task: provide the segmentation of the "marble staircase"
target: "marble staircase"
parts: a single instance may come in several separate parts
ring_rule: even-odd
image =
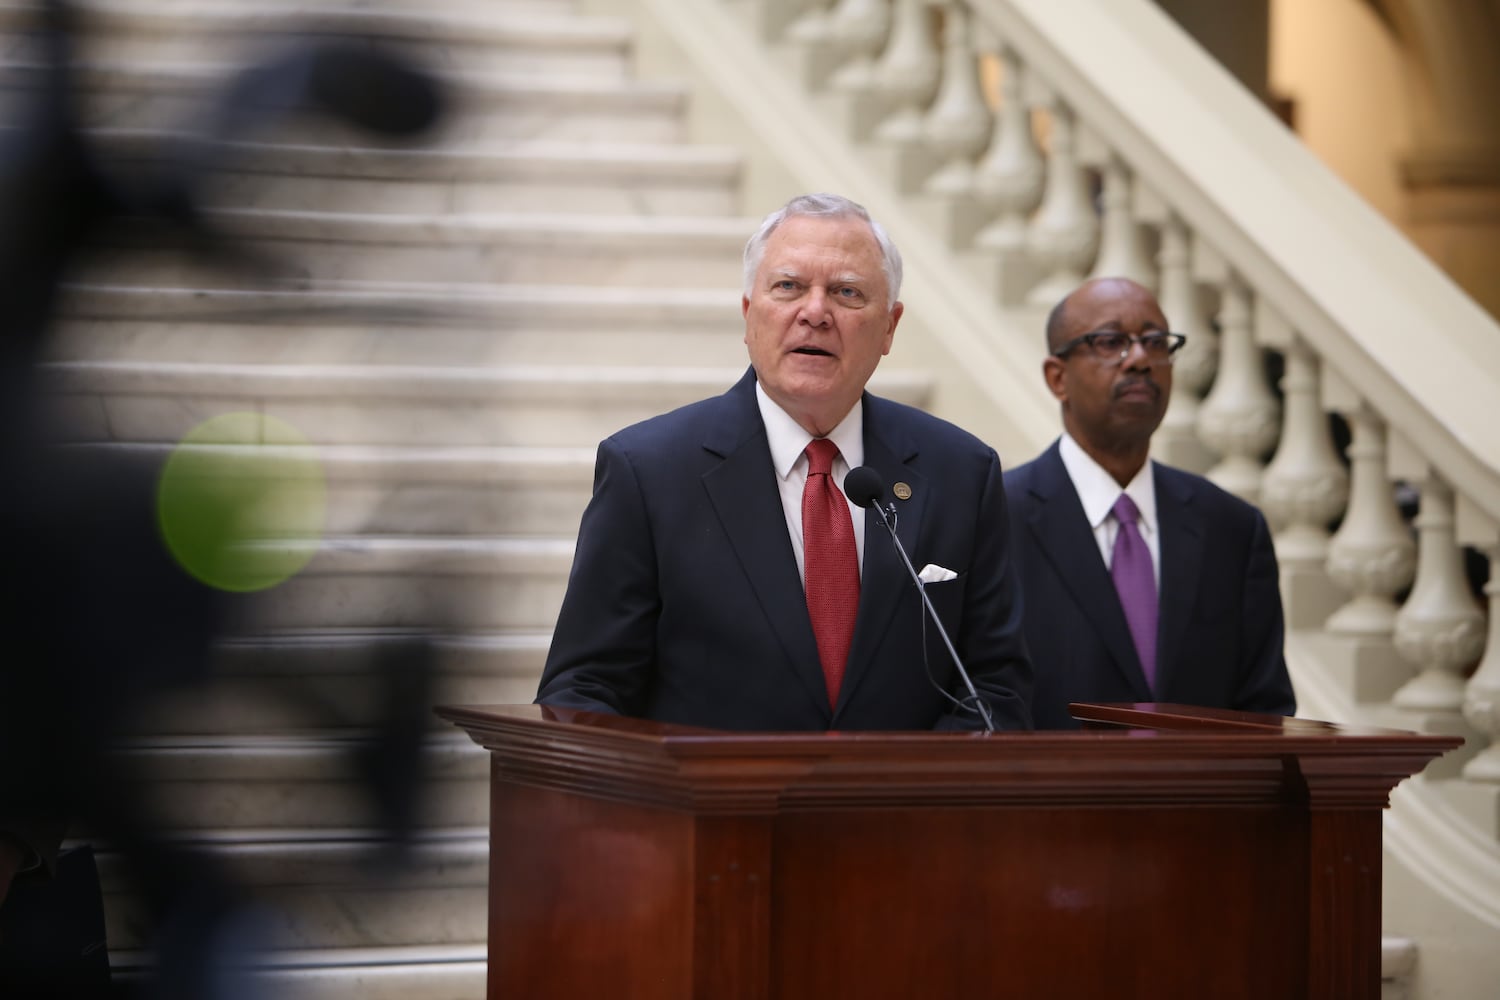
[[[1127,273],[1159,286],[1166,309],[1204,348],[1184,356],[1160,450],[1266,506],[1282,557],[1294,680],[1308,715],[1465,734],[1467,755],[1400,790],[1387,829],[1385,997],[1459,996],[1487,975],[1483,941],[1500,914],[1500,831],[1493,734],[1481,708],[1500,667],[1494,583],[1485,664],[1469,673],[1476,618],[1446,574],[1461,543],[1497,556],[1499,463],[1486,443],[1454,434],[1486,414],[1494,368],[1475,361],[1493,332],[1209,67],[1139,0],[891,0],[890,35],[856,31],[859,3],[752,0],[452,0],[432,10],[401,0],[246,3],[95,0],[97,44],[86,52],[92,133],[126,159],[161,155],[203,91],[257,35],[358,24],[427,55],[460,97],[460,111],[428,144],[379,150],[349,130],[310,121],[234,141],[208,195],[215,219],[279,261],[278,273],[255,280],[139,250],[127,233],[76,275],[48,373],[78,441],[160,462],[187,429],[227,408],[279,417],[316,443],[329,498],[324,544],[302,574],[267,594],[218,652],[211,689],[155,706],[130,753],[181,839],[231,860],[267,903],[266,981],[274,997],[471,998],[483,993],[484,758],[433,723],[426,754],[432,800],[408,872],[369,880],[370,812],[351,785],[349,750],[378,716],[370,652],[436,629],[441,702],[528,701],[542,662],[599,438],[625,422],[721,389],[742,369],[736,252],[757,214],[799,189],[841,189],[867,203],[906,251],[908,315],[878,388],[975,428],[1010,462],[1030,456],[1055,433],[1056,414],[1037,377],[1037,330],[1053,289],[1092,273]],[[112,939],[122,971],[150,966],[133,899],[107,855]],[[1393,479],[1419,484],[1428,516],[1421,543],[1430,583],[1411,588],[1416,546],[1384,518]],[[1354,425],[1353,474],[1341,481],[1319,416],[1328,409]],[[12,45],[0,57],[0,80],[24,94],[29,54]],[[274,447],[214,444],[250,464],[277,461]],[[1286,360],[1280,400],[1264,384],[1264,351]],[[26,5],[0,1],[0,32],[9,38]],[[1109,74],[1127,52],[1133,74]]]
[[[87,0],[77,70],[90,137],[121,164],[172,156],[210,92],[232,67],[291,39],[356,31],[414,53],[450,87],[455,110],[426,142],[384,147],[335,122],[301,119],[221,143],[204,197],[209,221],[273,268],[251,274],[157,247],[125,228],[81,262],[71,280],[45,371],[60,426],[77,446],[163,463],[189,429],[230,411],[281,421],[315,446],[327,503],[321,545],[301,573],[253,599],[218,648],[209,685],[157,701],[134,722],[135,739],[121,751],[144,808],[176,847],[211,852],[251,894],[262,953],[256,973],[267,996],[472,1000],[483,994],[487,861],[487,759],[433,717],[422,756],[421,826],[402,865],[393,869],[354,757],[383,710],[373,656],[422,635],[437,652],[436,703],[530,701],[570,565],[573,533],[589,492],[594,444],[622,425],[727,388],[745,366],[738,316],[739,252],[755,221],[741,215],[742,153],[731,146],[688,143],[686,88],[633,75],[631,23],[551,1],[412,3]],[[122,978],[150,977],[153,941],[124,858],[99,844],[112,960]],[[37,77],[36,55],[24,42],[32,5],[0,2],[0,79],[12,103],[24,100]],[[286,447],[229,438],[199,446],[273,476]],[[921,371],[891,371],[885,391],[920,404],[929,388]]]

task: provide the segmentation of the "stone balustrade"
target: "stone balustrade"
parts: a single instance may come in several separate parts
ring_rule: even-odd
[[[935,219],[954,253],[987,260],[999,306],[1031,318],[1087,276],[1125,275],[1158,290],[1165,312],[1190,339],[1177,366],[1173,400],[1157,444],[1158,458],[1199,471],[1265,510],[1276,534],[1295,674],[1339,695],[1318,705],[1357,720],[1463,734],[1467,747],[1433,776],[1471,785],[1490,797],[1490,838],[1500,836],[1500,584],[1500,449],[1480,441],[1478,416],[1500,396],[1500,329],[1348,193],[1322,194],[1332,182],[1288,133],[1148,4],[1045,0],[841,0],[827,11],[810,6],[791,14],[775,45],[791,53],[808,89],[846,102],[855,143],[887,154],[898,195]],[[1491,570],[1487,609],[1465,571],[1466,546],[1484,553]],[[1402,516],[1397,490],[1418,501],[1414,520]],[[1342,455],[1335,443],[1335,422],[1348,432]],[[1032,329],[995,335],[1035,337]]]

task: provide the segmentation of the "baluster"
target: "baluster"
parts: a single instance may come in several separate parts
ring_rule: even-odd
[[[840,0],[822,19],[812,15],[789,28],[789,37],[816,50],[816,57],[835,69],[829,79],[832,88],[845,92],[856,92],[871,87],[876,57],[885,44],[891,23],[891,0]]]
[[[1265,381],[1262,353],[1252,335],[1251,292],[1238,275],[1231,272],[1226,282],[1220,318],[1222,332],[1217,377],[1199,412],[1199,436],[1224,457],[1207,475],[1217,485],[1251,503],[1258,502],[1262,475],[1261,458],[1277,440],[1280,407]]]
[[[970,14],[967,5],[960,0],[945,5],[943,73],[939,93],[923,123],[923,131],[934,154],[945,162],[927,181],[923,188],[929,193],[944,195],[964,195],[973,192],[975,172],[974,160],[987,145],[992,127],[992,116],[982,97],[978,60],[970,42]]]
[[[1099,224],[1091,202],[1087,172],[1077,158],[1074,114],[1067,104],[1054,96],[1049,103],[1051,130],[1044,197],[1027,235],[1027,246],[1045,277],[1027,298],[1031,304],[1052,305],[1081,283],[1086,269],[1093,259],[1099,243]]]
[[[786,30],[786,37],[792,41],[813,44],[821,44],[832,40],[835,25],[846,8],[864,0],[837,0],[831,6],[826,4],[813,4],[789,24]]]
[[[1142,226],[1136,221],[1133,196],[1134,176],[1125,161],[1116,154],[1111,154],[1103,171],[1102,190],[1102,227],[1099,253],[1090,278],[1126,277],[1154,291],[1157,286],[1157,276],[1150,262]]]
[[[1351,467],[1350,501],[1341,525],[1330,542],[1327,568],[1330,576],[1353,596],[1327,619],[1325,628],[1330,632],[1347,636],[1386,636],[1392,632],[1397,611],[1394,596],[1413,582],[1416,563],[1416,546],[1401,517],[1386,470],[1386,442],[1383,424],[1371,409],[1362,405],[1345,414],[1352,434],[1348,451]]]
[[[1320,401],[1319,359],[1302,339],[1294,336],[1286,352],[1286,371],[1281,383],[1285,400],[1285,412],[1278,449],[1265,471],[1260,502],[1273,528],[1290,628],[1320,626],[1343,598],[1325,574],[1330,535],[1327,525],[1344,510],[1349,490],[1348,475],[1337,455],[1326,415]]]
[[[1488,600],[1488,636],[1482,661],[1465,689],[1463,716],[1470,725],[1488,735],[1488,746],[1465,765],[1463,775],[1470,780],[1500,784],[1500,544],[1489,548],[1487,552],[1490,563],[1490,577],[1485,589]]]
[[[802,24],[821,24],[826,22],[831,12],[831,0],[760,0],[751,14],[752,22],[756,28],[758,37],[765,42],[774,43],[783,38],[791,38]]]
[[[1315,565],[1321,568],[1327,558],[1330,534],[1326,526],[1344,510],[1349,491],[1348,476],[1336,453],[1327,418],[1319,401],[1319,359],[1301,338],[1294,338],[1286,356],[1286,372],[1281,383],[1285,400],[1285,417],[1278,449],[1265,471],[1262,489],[1262,505],[1276,532],[1276,549],[1280,561]]]
[[[1153,453],[1164,462],[1202,473],[1213,464],[1215,457],[1197,436],[1197,423],[1201,397],[1212,382],[1218,361],[1219,339],[1211,324],[1202,293],[1193,275],[1191,235],[1185,222],[1175,213],[1170,213],[1163,227],[1159,263],[1161,282],[1160,304],[1173,330],[1187,335],[1187,341],[1174,359],[1173,384],[1169,407],[1152,445]]]
[[[1392,701],[1400,708],[1417,711],[1457,712],[1464,701],[1464,672],[1478,661],[1484,646],[1484,616],[1473,600],[1464,571],[1462,553],[1455,537],[1454,497],[1451,488],[1431,474],[1421,485],[1420,511],[1415,521],[1418,532],[1418,562],[1413,590],[1394,619],[1394,645],[1404,659],[1417,666],[1420,672],[1397,691]]]
[[[1011,252],[1025,248],[1028,217],[1041,201],[1045,176],[1045,165],[1032,128],[1031,113],[1023,94],[1024,65],[1009,47],[1001,45],[998,51],[1000,98],[998,117],[989,150],[976,170],[975,189],[981,199],[999,209],[999,217],[977,235],[975,242],[978,247]]]
[[[875,67],[873,82],[874,89],[888,100],[894,109],[875,131],[875,138],[890,143],[917,142],[923,138],[922,112],[935,95],[941,73],[941,52],[937,33],[935,12],[926,0],[895,0],[896,5],[889,43]]]

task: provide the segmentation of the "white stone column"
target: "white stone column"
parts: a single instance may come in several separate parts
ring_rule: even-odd
[[[1302,338],[1294,335],[1286,350],[1286,370],[1281,383],[1286,407],[1278,449],[1264,472],[1260,502],[1273,528],[1288,628],[1318,627],[1347,596],[1328,576],[1326,566],[1330,541],[1329,523],[1344,511],[1349,495],[1349,476],[1336,453],[1328,420],[1320,398],[1320,360]]]
[[[1494,546],[1487,553],[1490,564],[1490,578],[1485,588],[1488,604],[1489,627],[1484,656],[1466,687],[1462,712],[1469,725],[1488,735],[1488,746],[1467,763],[1463,771],[1464,777],[1472,781],[1500,784],[1500,546]]]
[[[1262,486],[1262,506],[1276,531],[1276,548],[1279,561],[1322,567],[1327,558],[1330,535],[1327,525],[1345,509],[1349,492],[1349,476],[1336,454],[1327,418],[1319,399],[1319,359],[1301,337],[1296,337],[1286,354],[1286,371],[1281,383],[1285,402],[1285,415],[1278,449],[1265,471]]]
[[[1099,221],[1091,202],[1088,173],[1077,157],[1075,119],[1072,110],[1064,101],[1054,96],[1048,106],[1051,128],[1046,170],[1046,184],[1042,202],[1028,229],[1027,246],[1044,278],[1031,292],[1027,300],[1034,305],[1053,305],[1079,285],[1096,254],[1099,241]]]
[[[1254,339],[1252,327],[1252,293],[1242,279],[1231,271],[1224,287],[1220,316],[1221,338],[1218,374],[1199,412],[1199,432],[1204,441],[1224,458],[1206,474],[1217,485],[1251,503],[1259,503],[1264,456],[1277,441],[1279,433],[1280,405],[1266,383],[1262,352]]]
[[[1368,406],[1362,405],[1344,414],[1352,432],[1348,453],[1351,465],[1350,500],[1342,523],[1330,542],[1327,568],[1330,576],[1353,595],[1328,618],[1325,627],[1330,633],[1355,637],[1383,637],[1392,632],[1397,611],[1394,596],[1412,583],[1416,564],[1416,545],[1400,515],[1386,469],[1386,437],[1383,422]]]
[[[1011,253],[1023,250],[1026,243],[1028,217],[1041,201],[1045,177],[1045,165],[1032,128],[1031,111],[1023,92],[1024,65],[1014,51],[1002,44],[997,57],[1000,69],[1000,105],[988,152],[982,159],[976,171],[975,190],[981,200],[999,209],[998,218],[978,234],[974,242],[977,247]]]
[[[923,133],[934,154],[944,161],[923,186],[929,194],[958,196],[971,194],[974,190],[975,160],[988,144],[993,122],[992,114],[983,99],[977,55],[972,46],[971,17],[967,4],[959,0],[944,4],[944,44],[941,82],[938,95],[923,121]]]
[[[1157,275],[1151,263],[1146,241],[1146,235],[1135,214],[1133,173],[1119,154],[1111,154],[1103,171],[1101,199],[1102,205],[1102,223],[1100,247],[1090,278],[1115,277],[1128,278],[1155,292],[1157,288]]]
[[[1472,597],[1464,571],[1462,553],[1455,536],[1454,497],[1451,489],[1432,473],[1421,485],[1420,511],[1415,522],[1418,532],[1418,563],[1413,590],[1395,617],[1393,636],[1396,650],[1420,672],[1397,691],[1392,702],[1402,709],[1426,712],[1459,712],[1464,702],[1464,672],[1478,661],[1484,649],[1484,617]]]
[[[927,0],[896,0],[889,42],[876,64],[873,74],[873,88],[890,102],[894,111],[879,124],[874,134],[878,140],[890,143],[916,143],[923,139],[923,112],[936,94],[941,74],[941,54],[935,12]]]
[[[1183,218],[1171,211],[1163,225],[1158,263],[1160,274],[1160,305],[1173,331],[1183,333],[1188,340],[1174,357],[1173,386],[1168,411],[1152,442],[1153,455],[1164,462],[1202,474],[1218,459],[1198,437],[1197,425],[1202,396],[1212,383],[1218,362],[1219,338],[1212,325],[1203,294],[1193,274],[1192,235]]]

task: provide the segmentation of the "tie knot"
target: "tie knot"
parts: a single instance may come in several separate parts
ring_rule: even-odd
[[[1122,524],[1135,524],[1139,519],[1139,510],[1128,494],[1122,493],[1114,504],[1112,511],[1118,522]]]
[[[838,447],[831,441],[825,438],[817,438],[810,441],[805,451],[809,461],[808,475],[824,474],[831,475],[833,461],[839,453]]]

